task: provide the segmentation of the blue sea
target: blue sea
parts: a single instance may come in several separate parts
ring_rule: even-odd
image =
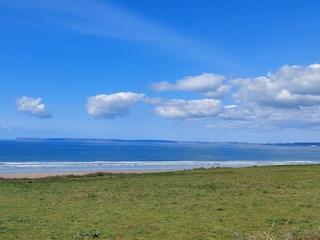
[[[200,168],[262,166],[273,165],[312,164],[316,164],[320,163],[320,143],[270,144],[225,143],[182,142],[166,141],[136,141],[114,140],[84,139],[18,139],[16,140],[0,140],[0,173],[56,171],[138,171],[161,170],[178,170]]]

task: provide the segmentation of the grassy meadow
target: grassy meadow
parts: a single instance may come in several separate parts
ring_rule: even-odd
[[[79,177],[75,176],[53,177],[38,179],[0,179],[0,240],[35,239],[164,239],[287,239],[289,234],[294,239],[320,239],[320,165],[300,165],[298,166],[280,166],[264,167],[200,169],[172,172],[133,174],[109,174],[99,173]]]

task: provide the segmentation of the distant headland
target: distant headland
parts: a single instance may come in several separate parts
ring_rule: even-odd
[[[282,146],[295,146],[316,147],[320,147],[320,142],[303,142],[281,143],[260,143],[238,142],[220,142],[198,141],[181,141],[169,140],[147,139],[118,139],[96,138],[37,138],[21,137],[17,137],[19,138],[15,138],[15,140],[20,141],[82,141],[103,142],[121,142],[152,143],[189,143],[210,144],[235,144],[235,145],[239,144],[244,145],[242,144],[251,145],[261,145]]]

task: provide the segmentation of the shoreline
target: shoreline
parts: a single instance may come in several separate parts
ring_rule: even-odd
[[[182,171],[191,170],[199,168],[207,168],[205,169],[214,168],[233,168],[260,167],[281,166],[285,166],[308,165],[319,165],[320,163],[302,162],[301,163],[291,164],[262,164],[252,165],[230,166],[226,165],[224,166],[198,167],[174,168],[169,168],[167,169],[163,168],[155,169],[157,168],[135,169],[108,169],[100,170],[96,169],[88,170],[68,170],[46,171],[37,171],[15,172],[0,172],[0,179],[36,179],[50,177],[60,177],[73,175],[76,176],[82,176],[90,174],[100,173],[111,174],[118,174],[123,173],[128,174],[132,173],[133,174],[152,173],[171,172],[175,172]]]
[[[160,169],[158,170],[119,170],[97,171],[94,170],[90,171],[55,171],[49,172],[51,171],[41,172],[16,172],[4,173],[0,173],[0,178],[7,179],[36,179],[50,177],[68,176],[72,175],[77,176],[83,176],[88,174],[101,173],[108,173],[112,174],[123,173],[134,173],[138,174],[145,173],[150,173],[167,172],[184,171],[183,170],[171,169],[162,170],[164,169]]]

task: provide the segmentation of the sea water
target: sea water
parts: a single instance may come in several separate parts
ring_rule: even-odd
[[[301,144],[258,144],[236,143],[214,143],[192,142],[157,141],[134,141],[112,140],[86,139],[20,139],[16,140],[0,140],[0,173],[21,172],[60,171],[135,171],[162,170],[178,170],[198,168],[259,166],[272,165],[307,164],[316,164],[320,163],[320,144],[313,144],[309,143]]]

